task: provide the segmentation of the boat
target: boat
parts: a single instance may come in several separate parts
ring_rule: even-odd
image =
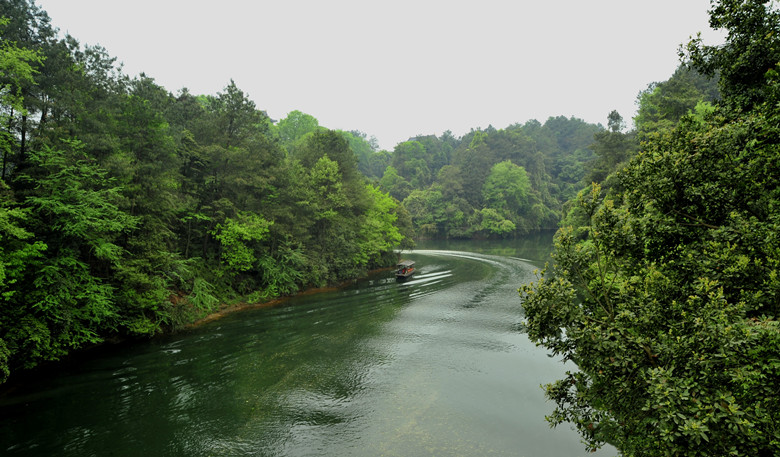
[[[416,262],[409,260],[403,260],[398,263],[396,267],[396,271],[395,275],[397,280],[404,280],[410,277],[414,274],[415,270],[414,266]]]

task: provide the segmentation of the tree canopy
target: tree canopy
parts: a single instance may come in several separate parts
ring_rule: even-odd
[[[59,38],[46,13],[29,0],[0,0],[0,31],[0,152],[3,156],[0,183],[0,383],[16,371],[60,358],[70,351],[117,337],[151,335],[179,327],[215,310],[220,303],[264,300],[358,276],[370,269],[395,263],[394,249],[408,245],[409,218],[397,202],[368,181],[358,170],[358,151],[366,157],[375,151],[365,138],[322,128],[314,117],[297,111],[275,124],[232,79],[217,95],[192,95],[185,87],[175,96],[144,74],[130,79],[102,47],[83,47],[72,37]]]
[[[775,67],[778,62],[777,11],[770,2],[756,0],[714,2],[710,23],[729,32],[725,47],[703,48],[697,40],[688,47],[695,71],[720,74],[721,99],[716,105],[664,117],[671,122],[653,125],[654,133],[646,137],[635,156],[612,173],[608,189],[595,184],[579,193],[576,216],[556,234],[555,264],[543,272],[537,283],[521,288],[529,338],[577,366],[560,380],[546,386],[546,394],[557,406],[548,419],[551,424],[574,423],[590,450],[611,442],[623,455],[780,455],[780,397],[780,329],[778,325],[780,281],[780,178],[776,165],[780,152],[780,93]]]

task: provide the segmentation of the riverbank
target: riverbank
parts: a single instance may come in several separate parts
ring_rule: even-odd
[[[382,268],[371,270],[361,277],[345,280],[333,285],[321,287],[310,287],[293,294],[255,303],[239,302],[230,304],[226,303],[219,305],[217,309],[191,322],[180,325],[150,336],[113,335],[105,337],[102,342],[73,350],[59,359],[42,363],[32,368],[24,370],[14,370],[7,380],[0,384],[0,398],[11,393],[30,381],[67,371],[69,366],[77,364],[89,358],[98,357],[106,352],[110,352],[123,345],[163,338],[200,327],[237,312],[279,306],[297,297],[313,295],[326,292],[340,290],[364,278],[393,270],[393,265]]]
[[[236,312],[244,311],[248,310],[274,307],[286,302],[296,297],[312,295],[330,291],[336,291],[344,288],[360,280],[370,276],[384,272],[393,270],[393,266],[381,268],[368,271],[364,276],[343,281],[334,285],[319,287],[314,287],[306,288],[296,293],[262,302],[252,303],[240,302],[232,304],[223,304],[217,310],[210,313],[203,317],[181,327],[176,331],[196,328]]]

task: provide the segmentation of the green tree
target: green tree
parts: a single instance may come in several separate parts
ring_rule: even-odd
[[[239,212],[237,218],[227,218],[223,223],[217,224],[213,234],[220,243],[222,250],[222,260],[231,271],[243,272],[257,267],[257,263],[259,256],[255,244],[265,239],[269,231],[269,227],[272,223],[253,213]]]
[[[588,183],[593,182],[600,183],[604,182],[608,175],[621,168],[636,151],[638,144],[634,130],[628,133],[622,133],[624,125],[622,117],[618,112],[613,110],[608,117],[608,129],[594,134],[594,142],[591,147],[597,157],[586,165],[587,173],[585,179]]]
[[[24,105],[23,88],[34,83],[34,76],[37,72],[34,67],[43,63],[39,52],[19,47],[4,38],[0,38],[0,150],[2,154],[2,169],[0,173],[0,179],[6,179],[9,160],[16,147],[16,139],[12,127],[16,121],[15,116],[26,116],[28,112]],[[0,17],[0,30],[7,26],[10,20],[6,18]]]
[[[424,190],[414,190],[409,195],[402,203],[410,215],[413,223],[423,235],[431,236],[446,235],[443,225],[446,221],[446,216],[443,211],[444,207],[441,192],[436,189],[428,189]]]
[[[367,177],[372,177],[372,161],[376,153],[376,149],[375,144],[366,139],[366,134],[358,131],[347,132],[343,131],[338,131],[348,142],[351,149],[356,156],[358,161],[358,170]],[[371,140],[375,140],[373,136]]]
[[[383,254],[390,253],[398,247],[403,238],[395,223],[398,218],[396,213],[397,201],[371,184],[367,184],[366,187],[371,203],[360,226],[358,242],[359,248],[358,255],[355,259],[356,263],[361,266],[377,265],[379,260]]]
[[[505,218],[500,212],[493,208],[484,208],[479,212],[480,224],[480,230],[489,235],[508,236],[516,230],[516,225],[511,221]]]
[[[395,198],[400,201],[404,200],[412,191],[413,189],[412,185],[406,180],[398,174],[397,170],[393,166],[388,166],[379,182],[380,188],[388,193]]]
[[[647,89],[639,94],[637,102],[638,108],[637,114],[634,120],[640,139],[646,138],[654,132],[674,127],[681,118],[695,108],[697,104],[703,101],[713,103],[720,97],[717,85],[717,77],[710,78],[685,65],[681,65],[667,81],[650,84]]]
[[[423,188],[431,184],[432,178],[432,174],[427,162],[427,152],[424,145],[420,142],[415,140],[411,140],[398,144],[394,149],[392,166],[397,170],[398,174],[408,181],[414,188]]]
[[[255,103],[239,88],[231,78],[229,85],[224,88],[223,92],[218,93],[216,98],[211,100],[210,107],[214,116],[215,125],[218,129],[217,134],[222,136],[224,147],[228,148],[232,146],[242,146],[246,140],[256,133],[267,134],[270,130],[271,124],[270,120],[265,112],[257,110]]]
[[[17,178],[34,185],[33,191],[25,200],[23,209],[10,213],[18,218],[22,211],[29,211],[29,216],[24,217],[24,231],[10,230],[12,244],[27,243],[27,246],[4,252],[4,261],[14,267],[12,278],[17,284],[15,293],[3,293],[3,319],[5,323],[2,337],[10,351],[13,362],[29,368],[44,360],[56,360],[69,350],[100,341],[106,329],[116,329],[126,324],[116,301],[115,271],[125,260],[125,253],[120,244],[120,237],[135,227],[138,220],[120,209],[121,189],[107,173],[84,155],[78,142],[66,143],[67,151],[46,148],[30,155],[31,167]],[[20,256],[29,258],[23,267],[18,263]],[[29,242],[33,233],[36,242]]]
[[[748,109],[763,102],[773,89],[766,79],[769,72],[776,71],[780,56],[780,13],[775,2],[768,0],[722,0],[713,2],[713,7],[710,13],[710,27],[715,30],[725,30],[727,34],[725,46],[704,46],[699,35],[680,50],[680,56],[691,62],[694,68],[708,76],[720,75],[719,83],[722,96],[729,105],[739,110]]]
[[[498,210],[516,214],[522,211],[527,204],[530,190],[530,182],[524,168],[514,164],[510,161],[503,161],[493,166],[490,173],[482,188],[483,198],[488,207]]]
[[[25,281],[29,271],[29,265],[42,258],[47,247],[42,241],[34,239],[34,234],[25,228],[31,218],[31,208],[14,206],[12,200],[8,186],[0,179],[0,305],[0,360],[0,383],[4,382],[10,374],[12,369],[11,364],[20,364],[19,357],[17,353],[18,342],[12,340],[11,330],[16,328],[19,324],[18,318],[19,314],[13,308],[27,291]]]
[[[315,117],[297,110],[289,112],[286,117],[278,122],[277,126],[282,142],[287,146],[293,145],[305,136],[319,129],[319,122]]]
[[[591,449],[610,442],[626,455],[777,455],[780,451],[780,398],[777,387],[780,383],[780,330],[778,323],[780,284],[780,172],[774,164],[780,154],[780,85],[773,74],[751,80],[752,68],[746,75],[730,74],[723,105],[685,115],[676,127],[643,144],[643,150],[615,175],[616,184],[605,196],[597,184],[578,198],[584,223],[562,229],[556,236],[554,271],[545,272],[537,283],[522,288],[529,338],[577,365],[565,378],[547,386],[547,395],[557,406],[548,420],[554,425],[571,421]],[[777,20],[763,2],[721,1],[714,8],[710,17],[742,31],[739,19]],[[742,66],[741,58],[753,58],[753,44],[732,33],[713,65],[723,75]]]
[[[463,198],[473,207],[478,208],[482,206],[482,187],[489,174],[492,167],[495,161],[492,151],[486,142],[489,136],[487,132],[476,131],[468,143],[464,141],[460,146],[453,154],[453,163],[461,172],[460,180],[463,184]]]

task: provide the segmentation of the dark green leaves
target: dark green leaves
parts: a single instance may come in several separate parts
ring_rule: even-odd
[[[558,405],[549,419],[553,425],[567,420],[575,425],[590,449],[610,442],[626,455],[775,455],[780,453],[777,422],[780,415],[778,355],[780,351],[778,280],[780,273],[780,178],[776,164],[780,156],[778,104],[773,100],[739,112],[723,107],[699,110],[683,117],[673,129],[648,139],[639,153],[611,178],[614,185],[606,195],[595,185],[578,197],[581,226],[561,230],[556,238],[556,265],[534,285],[523,288],[529,338],[576,363],[578,371],[549,386],[546,395]],[[722,2],[730,8],[741,2]]]

